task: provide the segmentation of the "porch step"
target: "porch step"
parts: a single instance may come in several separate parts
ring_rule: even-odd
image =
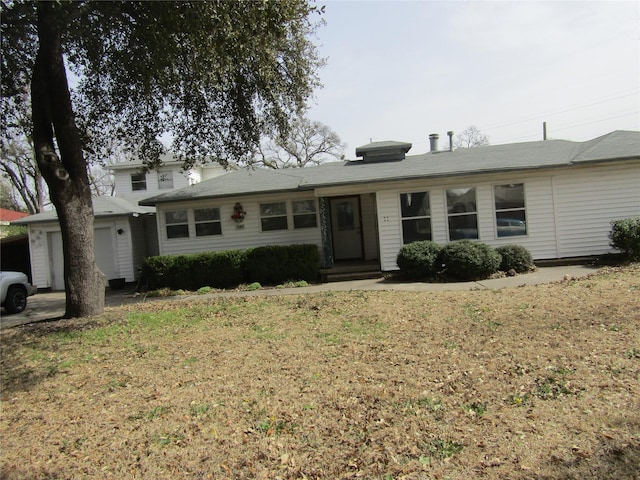
[[[381,271],[363,271],[359,272],[353,272],[331,273],[322,273],[322,283],[339,282],[355,280],[361,280],[370,279],[381,278],[383,275]]]

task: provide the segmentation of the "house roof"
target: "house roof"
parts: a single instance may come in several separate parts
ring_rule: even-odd
[[[586,142],[576,142],[564,140],[551,140],[460,149],[453,151],[440,151],[408,156],[404,160],[396,161],[368,163],[362,160],[328,163],[318,166],[299,169],[270,170],[264,169],[235,171],[194,185],[142,200],[140,205],[153,205],[178,201],[265,193],[308,190],[325,187],[426,178],[452,177],[473,174],[518,171],[563,167],[594,162],[615,161],[640,157],[640,132],[624,131],[616,131]]]
[[[2,208],[0,208],[0,222],[11,222],[30,215],[27,213],[19,212]]]
[[[136,205],[129,202],[121,198],[109,196],[93,197],[94,214],[96,218],[102,218],[134,215],[132,216],[151,214],[155,214],[155,208]],[[51,210],[45,212],[29,216],[12,222],[14,224],[23,224],[44,223],[57,222],[58,217],[55,210]]]

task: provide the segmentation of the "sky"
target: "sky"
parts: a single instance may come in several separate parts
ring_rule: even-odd
[[[375,141],[395,140],[414,144],[410,155],[429,151],[429,133],[440,134],[440,148],[448,148],[447,130],[457,135],[473,124],[486,136],[492,145],[542,140],[544,121],[547,126],[547,138],[585,141],[616,130],[640,130],[640,1],[583,2],[579,1],[496,2],[478,1],[429,1],[319,0],[318,5],[325,4],[325,25],[319,28],[316,41],[319,53],[328,63],[318,74],[324,87],[316,91],[307,117],[328,125],[346,144],[345,157],[354,159],[356,147]]]

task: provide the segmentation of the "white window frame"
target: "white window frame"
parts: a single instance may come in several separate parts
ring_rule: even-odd
[[[463,187],[458,187],[445,189],[444,193],[445,197],[445,206],[447,214],[447,235],[449,240],[452,241],[464,239],[479,240],[480,236],[479,228],[478,207],[477,197],[478,189],[476,186],[467,186]],[[449,210],[448,192],[456,190],[474,190],[474,200],[475,210],[471,211],[456,212],[450,213]],[[451,219],[466,217],[470,217],[475,216],[476,231],[476,235],[472,237],[463,236],[459,238],[451,238]]]
[[[433,229],[431,219],[431,200],[429,191],[413,191],[409,192],[403,192],[399,193],[400,205],[401,228],[403,245],[414,242],[419,240],[412,240],[411,242],[407,242],[405,238],[405,230],[404,226],[406,221],[413,221],[428,220],[429,226],[429,240],[433,240]],[[408,217],[403,216],[402,207],[402,202],[403,196],[407,196],[408,199],[412,197],[408,197],[414,194],[422,194],[426,195],[427,200],[429,207],[429,215],[407,216]]]
[[[318,209],[317,207],[317,203],[315,199],[304,199],[302,200],[292,200],[291,202],[293,221],[293,228],[296,229],[317,228],[318,224],[317,213]],[[313,212],[309,211],[301,212],[296,213],[296,204],[313,204]],[[314,219],[314,225],[296,225],[296,218],[301,219],[302,217],[311,218],[312,215]]]
[[[175,239],[190,238],[189,219],[189,209],[175,209],[173,210],[168,210],[164,211],[165,232],[167,239],[171,240]],[[169,223],[167,215],[175,212],[184,212],[186,215],[186,221],[182,222],[173,222]],[[186,225],[187,229],[187,235],[171,236],[169,232],[170,232],[170,227],[181,227]]]
[[[493,206],[494,212],[494,224],[496,231],[496,238],[508,238],[516,236],[522,237],[529,234],[527,222],[526,201],[526,188],[524,182],[519,182],[515,183],[504,183],[492,185]],[[522,186],[522,207],[506,208],[500,209],[496,208],[496,188],[508,186]],[[510,212],[522,212],[523,219],[515,218],[512,220],[515,222],[522,222],[522,225],[508,225],[506,229],[503,229],[504,232],[512,232],[510,233],[503,233],[501,236],[501,229],[498,220],[499,214],[509,213]],[[524,228],[524,233],[514,233],[521,229]]]
[[[219,207],[205,207],[201,208],[193,208],[194,228],[195,236],[200,237],[215,236],[222,235],[222,221]],[[207,225],[209,224],[217,224],[219,227],[219,232],[210,234],[198,234],[198,225]],[[217,211],[217,219],[211,219],[199,220],[197,219],[198,215],[196,212],[205,210],[213,210]]]
[[[166,172],[157,171],[158,184],[158,188],[162,190],[163,189],[174,189],[174,183],[173,172],[174,171],[170,170]]]
[[[289,229],[289,224],[288,213],[289,209],[286,201],[275,201],[273,202],[265,202],[259,204],[259,208],[261,227],[261,232],[272,232],[285,231]],[[286,228],[265,229],[263,220],[266,220],[280,218],[284,217],[286,221]],[[284,205],[284,213],[280,213],[276,214],[268,215],[263,214],[263,206],[270,205],[274,205],[276,204],[280,204]]]
[[[147,190],[147,183],[146,174],[143,172],[139,172],[137,173],[133,173],[130,175],[131,181],[131,186],[132,192],[145,191]]]

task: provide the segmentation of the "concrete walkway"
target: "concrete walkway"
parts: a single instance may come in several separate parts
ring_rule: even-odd
[[[447,283],[408,282],[389,280],[383,278],[316,284],[305,287],[291,288],[268,288],[252,291],[240,291],[234,290],[213,292],[205,295],[197,295],[198,300],[213,297],[284,295],[339,291],[435,291],[494,290],[529,285],[546,284],[569,278],[579,278],[597,272],[598,268],[581,265],[563,266],[543,267],[531,273],[509,277],[471,282]],[[59,318],[65,313],[65,292],[45,292],[29,297],[27,309],[20,314],[6,315],[3,308],[0,320],[0,328],[7,328],[30,323]],[[131,287],[121,290],[107,290],[105,305],[111,307],[152,301],[193,299],[195,296],[185,296],[146,298],[143,294],[136,294]]]

